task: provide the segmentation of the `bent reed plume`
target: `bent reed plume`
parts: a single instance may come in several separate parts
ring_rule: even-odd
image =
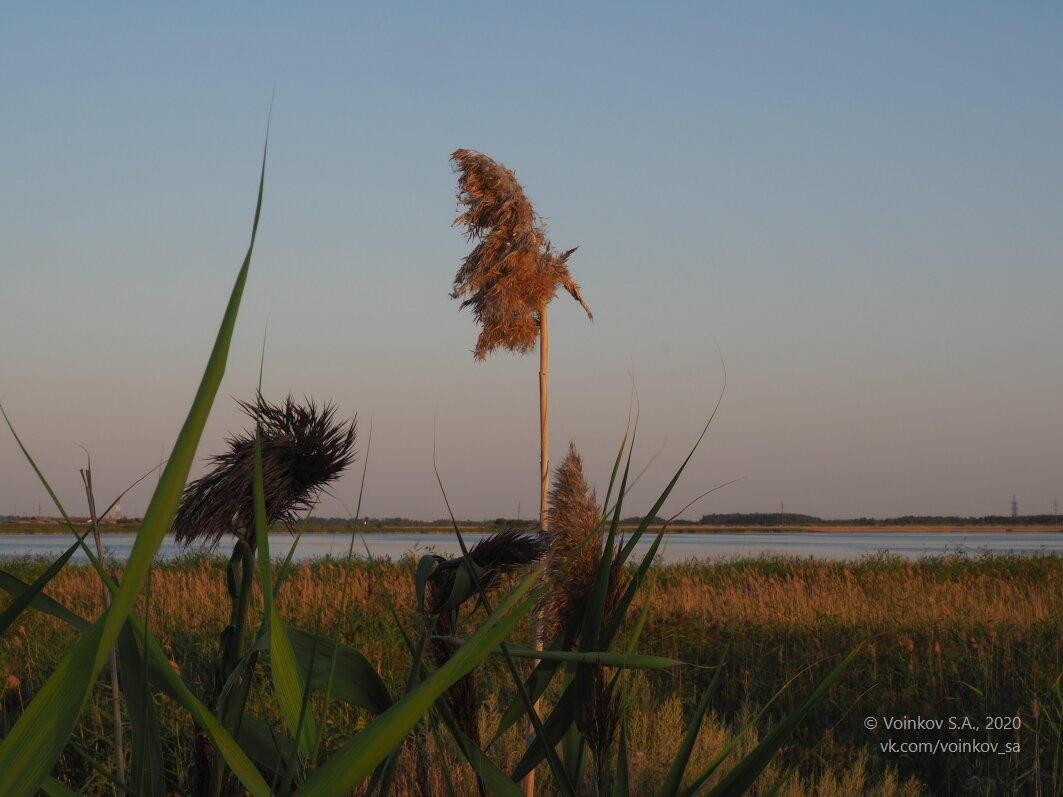
[[[473,355],[481,360],[497,348],[526,353],[533,350],[539,338],[543,309],[561,286],[583,307],[589,318],[593,317],[567,267],[567,261],[576,248],[557,254],[546,236],[545,224],[536,214],[513,171],[482,153],[459,148],[449,158],[458,174],[458,201],[467,208],[453,223],[465,225],[467,239],[478,239],[477,245],[465,258],[454,279],[452,298],[466,297],[460,307],[470,307],[482,329]]]
[[[507,529],[482,539],[469,550],[469,557],[478,570],[479,586],[485,593],[493,589],[504,576],[514,573],[540,560],[543,554],[542,540],[539,535],[512,529]],[[451,636],[457,631],[458,613],[462,605],[480,594],[472,583],[467,584],[468,591],[455,595],[458,572],[465,566],[465,557],[457,557],[440,563],[429,578],[425,610],[431,633],[436,636]],[[460,678],[448,691],[445,696],[458,726],[467,737],[479,747],[482,742],[479,718],[480,700],[477,694],[476,672],[472,671]],[[453,656],[454,646],[434,639],[431,644],[432,659],[439,668]]]
[[[356,417],[348,421],[336,421],[336,406],[329,403],[319,406],[311,399],[305,399],[305,404],[296,403],[289,394],[281,404],[272,404],[260,395],[254,403],[239,401],[241,408],[261,429],[263,478],[268,527],[279,522],[289,528],[297,522],[299,514],[312,506],[318,495],[350,465],[355,455]],[[187,546],[196,541],[204,541],[216,546],[226,532],[251,540],[254,535],[254,514],[252,496],[255,444],[254,429],[228,438],[229,451],[211,457],[215,467],[209,474],[187,485],[172,528],[178,542]]]

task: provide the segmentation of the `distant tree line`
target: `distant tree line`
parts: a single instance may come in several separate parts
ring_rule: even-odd
[[[846,519],[825,519],[810,515],[791,513],[732,513],[704,515],[696,524],[701,525],[732,526],[942,526],[1000,526],[1048,525],[1058,522],[1058,516],[1050,514],[1013,516],[1007,515],[990,515],[978,517],[942,516],[923,516],[909,515],[893,518],[874,518],[866,517]],[[678,524],[685,521],[674,521]]]
[[[778,513],[720,513],[703,515],[699,520],[679,519],[669,521],[669,526],[774,527],[839,526],[1030,526],[1059,524],[1060,516],[1051,514],[1023,515],[1016,517],[1008,515],[989,515],[978,517],[908,515],[894,518],[874,518],[826,519],[806,514]],[[302,522],[311,527],[328,528],[448,528],[453,525],[450,519],[420,520],[401,517],[360,518],[356,521],[348,517],[311,517]],[[458,527],[495,529],[510,528],[532,528],[538,525],[535,520],[498,517],[487,520],[457,520]],[[0,521],[14,524],[51,522],[60,523],[60,519],[43,517],[9,515],[0,517]],[[109,519],[104,521],[107,525],[138,526],[141,518],[126,517],[116,521]],[[629,516],[620,520],[622,526],[638,526],[642,521],[642,516]],[[667,521],[656,515],[649,523],[653,526],[660,526]],[[75,523],[87,523],[89,518],[71,517]]]
[[[774,512],[776,513],[725,513],[707,514],[696,520],[678,519],[669,522],[669,526],[683,526],[702,525],[732,527],[877,526],[1007,526],[1050,525],[1059,522],[1059,517],[1051,514],[1010,516],[1006,515],[989,515],[977,517],[909,515],[893,518],[880,518],[864,517],[844,519],[826,519],[807,514]],[[404,527],[449,527],[453,523],[448,519],[427,521],[396,517],[359,519],[358,525],[371,528]],[[458,526],[465,527],[508,528],[535,526],[535,520],[498,517],[488,520],[458,520]],[[332,527],[353,525],[350,518],[311,518],[309,524]],[[643,521],[643,516],[631,516],[620,519],[623,526],[637,526]],[[667,520],[656,515],[649,524],[660,527]]]

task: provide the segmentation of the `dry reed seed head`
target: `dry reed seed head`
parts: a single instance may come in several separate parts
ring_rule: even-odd
[[[458,201],[467,208],[453,223],[465,225],[467,239],[479,239],[478,243],[464,260],[454,279],[452,298],[464,298],[461,308],[470,307],[482,329],[473,354],[480,360],[497,348],[526,353],[534,348],[539,336],[540,311],[555,295],[558,287],[563,287],[591,314],[568,270],[567,261],[575,248],[556,255],[546,236],[545,225],[537,215],[512,171],[481,153],[460,149],[451,154],[451,161],[458,174]]]
[[[328,403],[318,406],[309,398],[303,404],[295,403],[290,394],[282,404],[273,405],[260,396],[254,403],[240,401],[240,405],[261,430],[262,464],[267,526],[279,522],[289,527],[297,521],[299,513],[310,508],[318,495],[350,465],[355,456],[356,418],[346,421],[335,420],[336,407]],[[255,430],[247,430],[226,440],[230,450],[211,458],[215,466],[211,473],[187,485],[172,528],[179,543],[189,545],[197,540],[216,545],[226,532],[254,539],[254,517],[252,489],[254,472]]]
[[[547,553],[546,573],[555,580],[539,601],[541,639],[548,644],[582,611],[601,563],[604,541],[598,530],[600,516],[594,491],[588,487],[582,471],[582,460],[574,444],[570,444],[569,452],[556,471],[550,498],[548,530],[545,534]]]

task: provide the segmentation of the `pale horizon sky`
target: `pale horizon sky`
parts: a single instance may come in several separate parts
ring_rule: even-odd
[[[558,248],[580,247],[569,263],[596,320],[562,293],[551,306],[551,442],[554,466],[573,440],[602,498],[635,388],[640,412],[633,467],[653,463],[629,497],[624,514],[647,513],[709,416],[728,376],[719,414],[667,505],[668,515],[724,481],[740,480],[699,501],[681,516],[785,510],[827,517],[1009,514],[1013,494],[1023,514],[1051,513],[1063,493],[1063,49],[1063,5],[1056,3],[543,3],[535,8],[479,3],[141,5],[13,2],[0,15],[0,402],[71,515],[86,513],[79,473],[89,449],[101,506],[166,456],[191,401],[248,242],[268,107],[273,105],[260,232],[226,374],[191,477],[246,423],[233,400],[253,397],[265,336],[265,396],[308,395],[358,417],[360,457],[316,514],[342,517],[355,507],[370,425],[372,436],[362,515],[436,519],[447,514],[433,470],[433,451],[456,517],[535,516],[538,474],[537,355],[471,358],[478,326],[448,293],[468,244],[451,223],[458,213],[448,155],[459,147],[480,150],[515,170]],[[51,513],[49,500],[7,429],[0,427],[0,515]],[[142,514],[154,483],[150,478],[121,502],[126,515]]]

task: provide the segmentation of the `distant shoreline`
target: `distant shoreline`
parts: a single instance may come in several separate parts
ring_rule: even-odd
[[[666,534],[678,535],[695,533],[704,534],[783,534],[816,533],[828,534],[879,533],[927,534],[946,533],[965,533],[973,535],[993,533],[1063,533],[1063,526],[1052,524],[1024,525],[905,525],[755,526],[684,525],[667,528]],[[365,534],[407,534],[444,535],[453,533],[453,527],[433,526],[407,526],[385,527],[363,526],[313,526],[300,530],[307,535],[349,533],[353,531]],[[0,535],[21,534],[67,534],[70,530],[64,525],[44,523],[0,523]],[[100,529],[102,536],[135,535],[139,529],[129,526],[104,525]],[[500,529],[491,525],[460,525],[459,529],[465,533],[491,533]],[[631,532],[636,527],[623,525],[621,532]],[[659,524],[651,524],[650,529],[660,529]],[[86,527],[82,524],[76,524],[81,530]]]

